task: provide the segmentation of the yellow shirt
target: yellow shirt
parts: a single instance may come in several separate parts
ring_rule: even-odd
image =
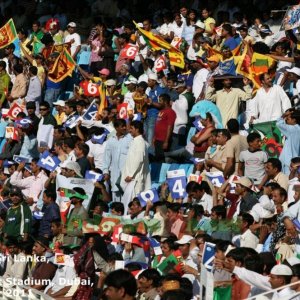
[[[55,115],[55,118],[57,122],[57,125],[61,125],[66,121],[66,117],[65,112],[61,113],[60,115],[58,114]]]
[[[43,84],[44,74],[45,74],[45,70],[43,66],[38,66],[36,60],[33,60],[32,65],[36,67],[37,67],[38,71],[37,77],[38,77],[41,83],[42,84]]]
[[[209,17],[208,18],[204,20],[205,27],[205,31],[211,31],[210,23],[211,24],[215,24],[216,22],[213,18]]]

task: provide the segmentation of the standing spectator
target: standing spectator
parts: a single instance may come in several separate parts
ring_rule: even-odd
[[[239,158],[239,162],[238,173],[239,176],[244,176],[248,178],[253,181],[255,185],[260,185],[265,175],[265,169],[264,165],[268,159],[267,153],[261,150],[261,138],[260,134],[256,132],[251,132],[247,137],[248,146],[249,146],[247,150],[241,151]]]
[[[14,73],[14,66],[19,64],[20,63],[20,59],[16,56],[14,54],[15,49],[15,45],[12,43],[5,48],[5,56],[2,60],[6,62],[6,70],[11,79],[11,82],[14,83],[16,77]]]
[[[207,89],[205,98],[211,100],[216,103],[217,106],[220,110],[224,127],[227,124],[228,120],[232,118],[236,119],[238,116],[238,112],[240,101],[245,101],[251,98],[252,94],[252,90],[249,84],[250,81],[246,78],[243,79],[244,87],[244,91],[238,88],[232,88],[232,82],[230,78],[223,78],[223,89],[216,92],[213,86],[214,80],[212,77],[210,80],[208,89]]]
[[[259,123],[263,122],[274,121],[281,117],[285,111],[286,111],[291,107],[291,103],[283,88],[278,85],[273,85],[272,79],[268,73],[264,73],[259,76],[262,86],[257,92],[255,97],[249,102],[249,106],[250,116],[252,117],[253,123]]]
[[[148,146],[143,137],[143,126],[142,122],[138,121],[132,121],[130,125],[130,132],[133,138],[133,140],[130,145],[126,159],[124,168],[122,172],[122,177],[121,181],[129,182],[134,181],[134,194],[136,195],[143,191],[147,190],[151,188],[151,183],[149,166],[148,155]]]
[[[191,64],[192,70],[194,70],[196,72],[194,77],[193,82],[192,90],[194,97],[196,100],[197,101],[201,99],[203,95],[203,91],[205,84],[206,80],[207,82],[207,77],[209,72],[205,67],[204,69],[203,64],[201,64],[201,61],[197,58],[197,59],[192,61]]]
[[[159,98],[162,108],[158,115],[155,125],[154,135],[153,142],[155,149],[155,161],[159,162],[164,161],[164,152],[168,150],[171,144],[172,133],[173,131],[174,125],[176,118],[176,113],[172,109],[170,103],[170,96],[167,94],[161,94]]]
[[[43,194],[43,206],[41,211],[43,214],[43,216],[40,222],[39,227],[39,233],[38,231],[39,236],[42,236],[48,239],[52,238],[52,232],[51,228],[52,226],[52,222],[61,220],[60,219],[60,210],[58,204],[55,202],[56,198],[56,193],[52,191],[48,190],[45,190]]]
[[[6,217],[5,224],[3,231],[4,233],[4,237],[7,238],[12,237],[17,239],[20,241],[27,241],[31,230],[32,214],[27,204],[24,202],[22,193],[20,189],[16,187],[12,187],[9,194],[12,202],[12,206],[8,209]]]
[[[284,174],[289,175],[290,171],[290,167],[291,159],[295,157],[300,157],[300,134],[299,136],[300,128],[300,111],[292,110],[291,109],[283,114],[282,118],[279,119],[276,124],[278,128],[279,128],[281,132],[286,138],[283,148],[279,158],[282,164],[282,169]]]
[[[41,97],[42,89],[41,82],[37,75],[38,74],[38,70],[37,68],[38,67],[32,66],[30,67],[29,68],[29,76],[30,76],[28,89],[25,98],[26,103],[29,102],[35,102],[36,108],[37,106],[37,110],[39,110],[39,104],[41,101]]]
[[[89,152],[89,147],[87,144],[83,143],[79,143],[75,146],[74,151],[77,159],[76,161],[80,166],[81,170],[81,174],[84,178],[85,176],[86,171],[91,169],[91,166],[89,161],[87,157]]]
[[[12,89],[9,96],[8,95],[7,100],[11,103],[16,100],[21,99],[24,97],[25,97],[27,90],[27,80],[23,72],[23,65],[19,64],[17,64],[13,66],[13,71],[15,75],[15,78]]]
[[[6,66],[7,66],[5,61],[0,61],[0,108],[1,108],[5,100],[8,93],[9,87],[11,80],[6,70]]]
[[[111,185],[111,189],[113,197],[113,201],[121,201],[121,194],[119,189],[116,184],[119,179],[120,179],[121,173],[124,167],[125,162],[132,139],[131,135],[127,133],[126,126],[126,121],[122,119],[118,119],[114,121],[114,127],[116,131],[116,135],[111,137],[108,141],[106,147],[103,163],[103,172],[106,181],[110,179]]]
[[[79,34],[77,33],[76,32],[76,23],[72,22],[70,22],[67,26],[67,30],[69,34],[66,36],[64,42],[66,43],[70,43],[71,45],[71,54],[74,60],[76,61],[77,54],[78,54],[81,48],[81,39]]]

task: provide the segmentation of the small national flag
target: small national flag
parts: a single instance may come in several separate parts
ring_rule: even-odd
[[[123,224],[118,224],[120,225],[115,226],[113,231],[112,238],[112,242],[114,242],[118,243],[120,238],[120,234],[122,233],[123,229]]]
[[[182,43],[182,38],[178,37],[174,37],[171,43],[171,45],[177,49],[179,49]]]
[[[13,19],[10,19],[4,26],[0,28],[0,48],[3,48],[12,43],[17,37],[17,32],[14,24]]]
[[[99,226],[99,233],[101,234],[105,234],[112,233],[114,229],[114,227],[120,223],[120,219],[111,217],[103,217]]]
[[[35,36],[34,35],[33,44],[33,54],[36,54],[34,55],[41,53],[42,49],[44,46],[44,44]]]
[[[95,223],[88,221],[90,220],[83,220],[82,225],[82,230],[84,234],[89,233],[98,233],[100,229],[100,228],[99,224],[93,224]]]
[[[78,198],[84,200],[88,198],[88,196],[86,195],[82,195],[71,189],[61,187],[58,189],[58,193],[59,192],[61,197],[71,198],[75,197],[73,198]]]
[[[138,245],[138,246],[142,246],[141,242],[139,237],[123,233],[121,233],[120,236],[120,240],[126,242]]]
[[[56,83],[60,82],[68,76],[70,76],[75,68],[76,64],[67,48],[65,47],[64,46],[63,50],[57,58],[52,67],[48,72],[48,76],[51,80],[52,81]]]
[[[165,259],[157,266],[157,270],[159,271],[161,275],[166,275],[171,272],[178,271],[176,272],[180,271],[180,265],[181,263],[173,253],[170,255]]]

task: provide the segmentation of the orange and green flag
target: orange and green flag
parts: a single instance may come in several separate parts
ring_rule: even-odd
[[[12,43],[17,37],[17,32],[14,24],[13,19],[10,19],[4,26],[0,28],[0,48],[3,48]]]
[[[68,76],[70,76],[75,68],[76,64],[71,55],[69,51],[65,48],[63,50],[57,58],[52,67],[49,71],[48,74],[50,80],[56,83],[61,81],[67,77]]]
[[[184,56],[182,52],[170,44],[161,37],[161,36],[157,35],[150,31],[147,31],[139,27],[137,23],[133,21],[133,22],[137,28],[143,36],[146,42],[149,47],[155,50],[168,50],[169,54],[170,62],[171,65],[181,68],[184,68]]]

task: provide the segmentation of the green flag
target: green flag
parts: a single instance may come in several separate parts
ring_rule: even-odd
[[[213,300],[231,300],[232,288],[232,287],[230,284],[229,286],[223,287],[218,287],[214,288],[214,293]]]
[[[34,35],[33,42],[33,54],[35,55],[41,53],[41,51],[44,46],[44,44],[35,36]]]
[[[261,135],[263,142],[262,150],[266,152],[267,152],[269,158],[278,158],[282,150],[283,145],[282,142],[282,136],[280,131],[276,125],[276,121],[272,121],[268,122],[265,122],[261,123],[253,124],[252,131],[256,131],[257,132]]]

